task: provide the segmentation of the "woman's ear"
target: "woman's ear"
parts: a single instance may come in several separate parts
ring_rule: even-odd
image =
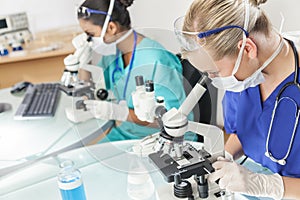
[[[114,22],[109,22],[107,29],[107,33],[110,35],[116,35],[118,32],[118,25]]]
[[[251,38],[247,38],[246,41],[245,47],[244,50],[248,57],[248,58],[253,59],[257,57],[257,47],[253,40]],[[243,41],[241,39],[238,44],[238,45],[239,50],[242,46]]]

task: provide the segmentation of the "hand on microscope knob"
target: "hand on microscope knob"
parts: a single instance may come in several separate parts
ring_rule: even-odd
[[[85,100],[84,102],[86,105],[87,110],[91,112],[94,117],[100,119],[111,120],[126,121],[128,117],[129,113],[129,110],[126,101],[120,101],[119,103],[115,103],[106,101],[92,100]]]
[[[89,111],[82,109],[77,109],[74,107],[67,107],[66,109],[65,107],[65,112],[67,119],[71,121],[72,122],[77,123],[86,121],[90,119],[94,118],[93,114]]]
[[[233,161],[231,161],[220,156],[217,161],[213,163],[213,167],[215,168],[215,172],[214,172],[208,176],[208,180],[212,182],[219,180],[219,185],[221,189],[226,189],[227,191],[240,193],[253,196],[264,197],[270,197],[276,199],[281,199],[284,193],[284,189],[283,182],[281,176],[277,174],[273,174],[269,175],[255,173],[250,171],[244,167]]]

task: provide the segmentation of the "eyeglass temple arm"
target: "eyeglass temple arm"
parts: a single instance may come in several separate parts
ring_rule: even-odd
[[[109,15],[110,17],[111,20],[111,15],[110,15],[106,12],[98,10],[94,10],[89,8],[86,10],[90,13],[96,14]]]
[[[228,29],[234,28],[238,28],[241,29],[245,34],[247,38],[249,35],[249,34],[246,30],[239,26],[233,25],[228,25],[230,26],[226,26],[214,29],[199,33],[198,36],[200,38],[204,38],[209,36],[213,34],[215,34]]]

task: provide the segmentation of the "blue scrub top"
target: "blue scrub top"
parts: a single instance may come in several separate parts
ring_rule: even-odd
[[[284,176],[295,177],[300,178],[300,130],[299,123],[296,131],[290,154],[286,160],[286,165],[281,165],[274,162],[265,156],[266,148],[266,142],[270,123],[276,97],[279,91],[285,83],[293,81],[294,77],[294,72],[282,82],[264,102],[261,101],[260,90],[259,86],[250,88],[240,93],[229,92],[227,91],[223,99],[224,119],[226,133],[236,133],[242,145],[245,154],[263,166],[268,168],[274,172]],[[270,151],[275,158],[280,159],[284,157],[287,152],[292,134],[296,115],[296,107],[289,101],[283,100],[277,108],[276,114],[274,118],[272,132],[270,133],[269,146],[268,150]],[[300,90],[295,86],[289,86],[280,97],[290,97],[297,102],[298,106],[300,106]]]
[[[143,40],[137,45],[131,73],[129,79],[126,94],[125,94],[128,107],[133,109],[133,106],[131,94],[136,88],[135,81],[135,76],[140,75],[144,76],[144,81],[149,80],[153,80],[154,82],[155,95],[164,97],[167,110],[173,107],[178,108],[184,100],[186,96],[183,86],[182,67],[180,61],[176,56],[165,49],[165,48],[155,41],[148,38],[143,38]],[[115,96],[118,100],[122,99],[127,76],[129,71],[129,65],[124,70],[124,64],[121,55],[118,60],[118,64],[121,70],[114,73],[115,83],[113,83],[112,76],[113,72],[116,67],[116,55],[111,56],[104,56],[98,65],[104,69],[104,75],[107,89],[112,90]],[[99,143],[110,141],[114,141],[130,139],[139,139],[159,131],[158,129],[137,125],[137,124],[125,121],[118,126],[114,127],[106,137]]]

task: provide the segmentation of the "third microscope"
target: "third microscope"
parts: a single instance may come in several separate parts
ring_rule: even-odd
[[[207,75],[203,75],[182,104],[179,109],[173,108],[167,111],[164,106],[162,97],[155,97],[154,83],[151,81],[144,81],[142,76],[136,76],[136,90],[132,94],[133,102],[135,113],[140,120],[151,122],[157,120],[161,130],[153,143],[153,135],[145,138],[140,144],[144,143],[149,144],[146,140],[152,140],[149,152],[149,146],[147,153],[150,159],[160,171],[167,182],[174,182],[174,195],[178,198],[183,198],[194,199],[191,184],[186,180],[194,175],[194,179],[197,184],[198,194],[199,198],[207,198],[209,194],[208,184],[206,179],[206,175],[214,171],[211,164],[220,156],[224,156],[224,142],[223,131],[216,126],[189,121],[187,117],[206,90],[204,86],[208,79]],[[204,142],[202,147],[198,149],[189,142],[184,140],[184,136],[188,131],[204,136]],[[148,148],[140,147],[141,151]]]

